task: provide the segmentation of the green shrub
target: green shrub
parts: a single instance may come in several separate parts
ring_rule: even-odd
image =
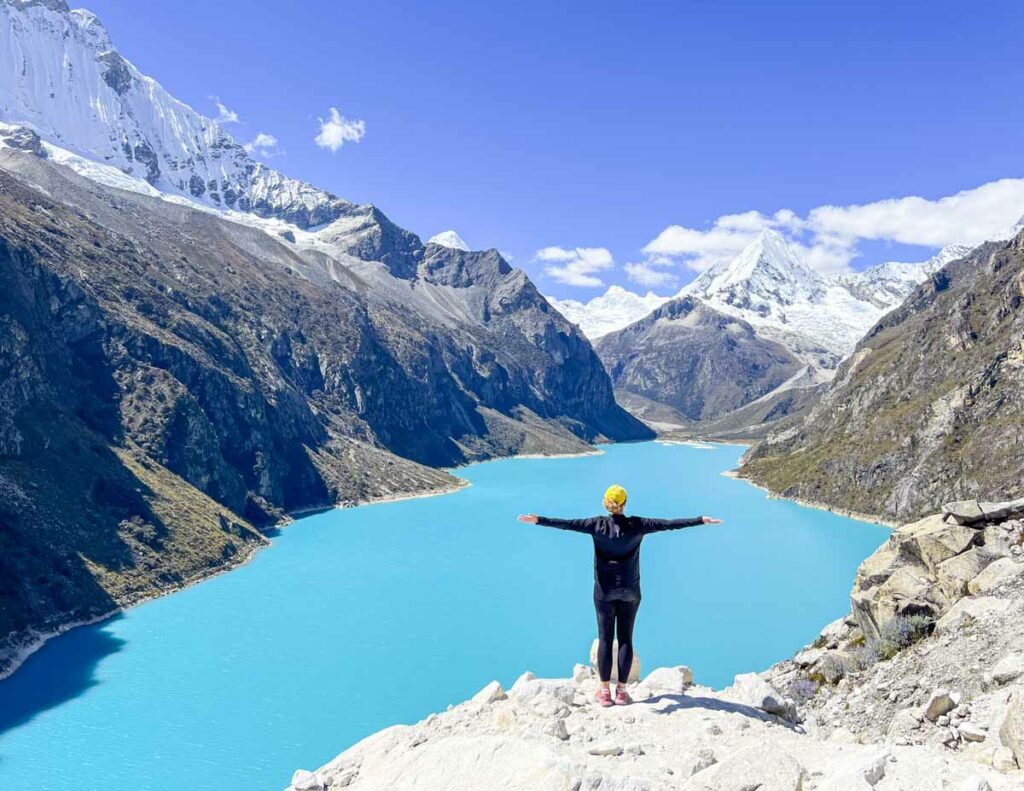
[[[832,653],[828,653],[818,664],[817,669],[823,681],[828,684],[833,685],[837,684],[849,671],[848,663],[845,656]]]
[[[904,649],[928,636],[934,628],[934,621],[930,616],[920,614],[905,616],[898,616],[884,623],[881,628],[879,638],[872,645],[879,659],[887,660],[892,658]]]

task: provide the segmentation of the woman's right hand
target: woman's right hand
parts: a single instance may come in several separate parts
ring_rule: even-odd
[[[517,519],[521,522],[529,524],[537,524],[538,520],[538,516],[534,514],[530,513],[531,514],[519,515]]]

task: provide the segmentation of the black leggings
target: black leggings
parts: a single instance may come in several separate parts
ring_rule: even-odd
[[[619,683],[627,683],[633,660],[633,644],[632,637],[635,620],[640,603],[639,599],[634,601],[616,600],[604,600],[595,598],[594,602],[597,616],[599,641],[597,656],[600,680],[608,682],[611,678],[613,646],[613,638],[617,635],[619,649],[617,658]]]

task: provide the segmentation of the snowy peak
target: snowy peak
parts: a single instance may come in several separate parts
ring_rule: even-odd
[[[85,10],[69,11],[66,3],[55,0],[0,0],[0,121],[29,128],[48,143],[146,182],[163,193],[180,195],[200,204],[281,219],[304,228],[332,221],[352,206],[324,191],[271,170],[254,158],[216,122],[179,101],[119,54],[96,16]]]
[[[1005,229],[1001,232],[993,236],[990,241],[1007,241],[1014,238],[1022,232],[1024,232],[1024,216],[1022,216],[1015,224]]]
[[[776,231],[766,229],[732,261],[712,267],[680,291],[679,296],[695,296],[716,303],[767,315],[775,308],[822,297],[827,285],[825,279],[805,265]]]
[[[548,302],[570,321],[578,325],[591,341],[623,328],[644,317],[668,301],[670,297],[663,297],[650,292],[642,296],[616,285],[611,285],[603,295],[596,297],[585,303],[569,299],[563,300],[547,297]]]
[[[453,249],[470,252],[470,248],[457,232],[453,230],[447,230],[433,236],[428,240],[427,244],[434,244]]]

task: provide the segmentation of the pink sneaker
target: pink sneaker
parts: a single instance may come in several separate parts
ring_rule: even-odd
[[[611,693],[609,688],[599,686],[595,697],[598,703],[603,707],[609,707],[613,705]]]
[[[617,689],[614,701],[616,705],[630,705],[633,701],[624,688]]]

